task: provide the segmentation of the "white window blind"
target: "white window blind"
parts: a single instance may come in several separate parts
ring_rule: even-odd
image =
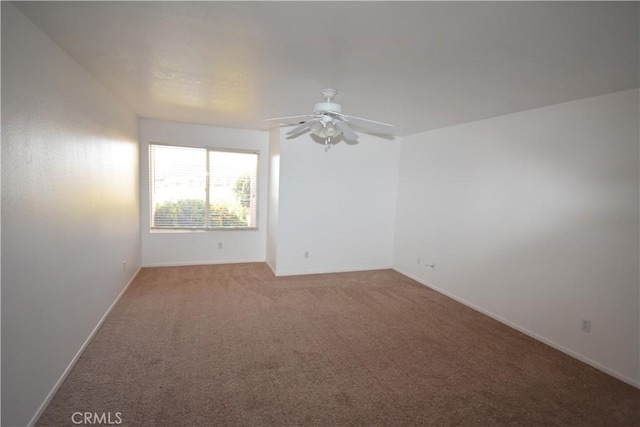
[[[250,151],[214,149],[150,144],[149,149],[150,169],[151,229],[250,229],[257,228],[258,202],[258,153]]]

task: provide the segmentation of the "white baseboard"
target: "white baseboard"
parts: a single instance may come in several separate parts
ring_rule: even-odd
[[[266,259],[248,259],[246,260],[219,260],[197,261],[166,262],[160,263],[146,263],[141,266],[144,267],[171,267],[190,266],[203,265],[226,264],[251,263],[264,263]]]
[[[277,276],[290,276],[301,275],[324,274],[334,273],[353,272],[362,271],[381,270],[390,269],[394,268],[390,265],[381,266],[377,265],[378,266],[367,266],[351,268],[335,269],[330,268],[310,270],[296,270],[281,272],[273,272]]]
[[[399,273],[408,277],[423,285],[432,289],[472,309],[490,317],[524,334],[591,366],[611,376],[636,388],[640,388],[640,382],[633,379],[611,369],[587,357],[569,349],[546,338],[528,330],[501,317],[495,314],[465,300],[404,271],[400,268],[394,267],[393,269]]]
[[[138,268],[131,278],[101,318],[86,340],[84,342],[64,371],[35,414],[27,425],[29,427],[33,427],[47,407],[52,399],[67,377],[73,368],[83,352],[89,344],[108,316],[121,298],[136,278],[142,267],[138,267]]]
[[[276,270],[275,265],[272,265],[272,263],[268,261],[266,261],[266,263],[269,267],[273,273],[275,276],[276,274]]]

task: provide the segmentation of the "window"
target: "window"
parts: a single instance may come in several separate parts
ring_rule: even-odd
[[[186,147],[151,144],[149,153],[150,165],[150,216],[152,229],[257,229],[258,152],[249,151]]]

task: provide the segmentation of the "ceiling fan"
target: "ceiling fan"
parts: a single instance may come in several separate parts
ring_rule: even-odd
[[[330,143],[332,139],[337,138],[341,135],[348,141],[356,141],[359,135],[353,130],[351,126],[355,127],[366,133],[382,135],[392,135],[394,129],[393,125],[367,119],[342,114],[342,106],[331,101],[337,94],[337,89],[327,88],[320,91],[325,100],[323,102],[316,103],[312,114],[266,119],[268,121],[272,121],[289,122],[294,120],[299,121],[299,126],[291,130],[286,133],[290,138],[295,137],[305,132],[309,131],[321,139],[323,139],[325,144]]]

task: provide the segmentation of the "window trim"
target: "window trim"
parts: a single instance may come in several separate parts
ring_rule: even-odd
[[[259,206],[261,198],[260,193],[261,180],[260,175],[261,170],[260,166],[261,154],[260,150],[254,149],[232,148],[225,147],[184,145],[172,143],[154,142],[148,142],[148,177],[149,229],[150,233],[192,233],[211,232],[242,231],[257,231],[259,227],[260,211]],[[205,227],[158,227],[152,226],[153,220],[153,181],[152,174],[154,170],[154,163],[152,166],[152,160],[151,151],[153,146],[160,146],[182,148],[190,148],[206,151],[206,172],[205,205]],[[209,227],[208,209],[210,176],[209,163],[209,151],[248,154],[254,154],[257,156],[256,165],[256,196],[255,219],[255,226],[249,227]]]

